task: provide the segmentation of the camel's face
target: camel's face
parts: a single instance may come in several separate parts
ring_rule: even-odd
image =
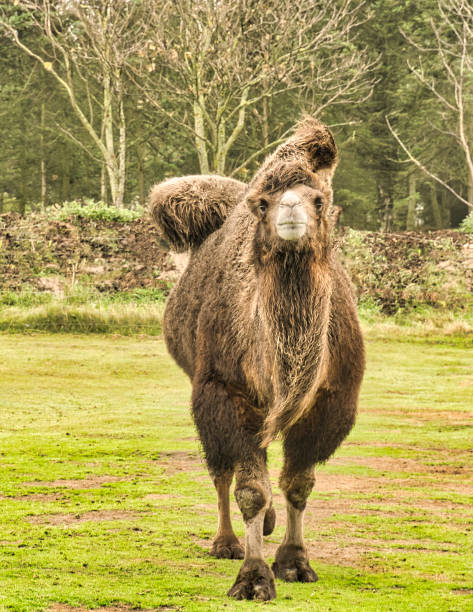
[[[256,197],[249,200],[250,209],[260,219],[258,232],[268,241],[285,241],[292,244],[306,242],[308,238],[317,238],[318,230],[321,224],[321,219],[327,207],[327,199],[322,190],[312,186],[299,184],[273,194],[264,194],[260,197]]]

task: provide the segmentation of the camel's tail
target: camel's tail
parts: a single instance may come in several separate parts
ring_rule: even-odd
[[[154,186],[150,194],[150,212],[163,237],[174,251],[181,252],[200,245],[208,236],[222,225],[229,213],[242,197],[247,187],[244,183],[236,180],[219,176],[196,175],[170,179]]]

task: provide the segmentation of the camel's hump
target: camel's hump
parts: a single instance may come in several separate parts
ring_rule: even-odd
[[[246,184],[237,180],[216,175],[191,175],[166,180],[156,185],[151,189],[150,198],[150,212],[163,237],[174,251],[181,252],[193,247],[199,246],[208,236],[222,225],[229,213],[243,196],[247,188]]]

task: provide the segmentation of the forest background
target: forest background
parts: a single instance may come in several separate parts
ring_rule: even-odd
[[[335,202],[343,208],[342,223],[358,229],[376,230],[433,229],[457,227],[468,214],[473,201],[472,124],[473,106],[473,8],[460,0],[333,1],[328,3],[310,0],[300,7],[287,0],[163,1],[139,0],[13,0],[0,4],[0,212],[38,210],[62,202],[86,198],[132,207],[145,204],[150,185],[170,176],[212,171],[248,180],[267,152],[288,135],[288,131],[303,113],[315,114],[332,127],[339,145],[341,159],[335,182]]]

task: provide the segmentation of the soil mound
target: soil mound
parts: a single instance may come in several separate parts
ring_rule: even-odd
[[[69,221],[55,221],[44,215],[36,214],[24,218],[15,213],[0,215],[0,291],[17,291],[26,287],[59,295],[79,282],[103,292],[130,291],[141,288],[157,288],[167,292],[185,266],[186,254],[176,256],[168,251],[151,219],[145,218],[126,223],[72,217]],[[345,228],[340,231],[340,252],[361,300],[371,299],[387,314],[425,304],[444,309],[464,310],[473,307],[473,236],[454,230],[393,233],[361,232]]]

